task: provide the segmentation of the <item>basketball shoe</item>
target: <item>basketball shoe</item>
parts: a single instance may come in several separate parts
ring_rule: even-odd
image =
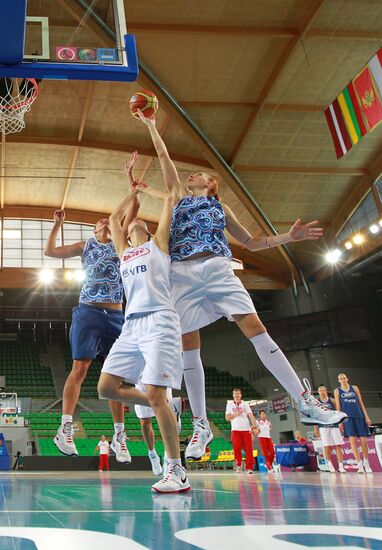
[[[368,460],[364,459],[363,461],[363,465],[365,473],[370,474],[374,473],[373,472],[371,468]]]
[[[150,453],[149,451],[148,456],[151,463],[152,471],[155,476],[159,476],[161,475],[163,470],[161,465],[159,456],[155,453]]]
[[[302,379],[306,389],[297,402],[301,422],[308,425],[331,426],[337,426],[347,418],[346,414],[340,411],[333,411],[322,405],[311,393],[311,387],[309,381],[306,379]]]
[[[124,431],[117,433],[119,434],[114,433],[111,444],[111,449],[115,452],[116,460],[121,463],[131,463],[131,456],[126,445],[126,434]]]
[[[176,464],[169,464],[168,469],[166,476],[152,486],[152,491],[160,493],[176,493],[188,491],[192,488],[191,487],[187,477],[186,471],[183,467]]]
[[[197,418],[193,420],[194,430],[191,440],[188,445],[185,452],[185,459],[187,460],[191,459],[195,460],[199,460],[205,453],[206,448],[208,444],[212,441],[213,435],[211,430],[207,419]]]
[[[70,456],[78,456],[78,452],[75,445],[73,439],[74,431],[73,422],[66,422],[65,424],[60,426],[56,435],[53,440],[54,443],[60,452],[65,455]]]
[[[181,419],[181,414],[184,412],[185,408],[185,400],[181,397],[175,397],[177,398],[173,398],[170,404],[174,414],[175,414],[177,421],[178,435],[181,431],[182,424]]]

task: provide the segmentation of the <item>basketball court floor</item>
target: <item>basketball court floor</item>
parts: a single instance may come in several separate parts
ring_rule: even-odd
[[[229,550],[233,548],[288,549],[309,547],[320,548],[382,548],[382,474],[367,475],[287,472],[280,474],[256,474],[252,477],[230,473],[214,472],[191,473],[192,491],[186,494],[158,495],[151,493],[152,475],[139,472],[114,472],[78,473],[54,472],[38,473],[1,474],[0,548],[10,550],[47,550],[105,548],[109,550],[136,549],[140,548],[190,550],[195,548]]]

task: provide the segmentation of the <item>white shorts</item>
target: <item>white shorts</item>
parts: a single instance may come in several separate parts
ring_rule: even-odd
[[[342,435],[340,429],[336,427],[320,427],[319,430],[321,436],[322,446],[325,447],[340,445],[343,445],[344,443]]]
[[[155,415],[151,407],[147,406],[137,405],[134,407],[136,415],[139,419],[153,418]],[[141,382],[140,382],[134,386],[141,391],[146,392],[146,385]],[[172,392],[171,388],[167,388],[167,398],[169,401],[172,400]]]
[[[172,295],[175,307],[180,319],[182,334],[197,330],[214,322],[223,316],[232,322],[234,314],[247,314],[256,313],[252,300],[239,278],[234,275],[230,259],[222,256],[213,255],[206,257],[188,261],[172,262],[170,270],[170,279]]]
[[[181,349],[181,335],[178,315],[172,310],[161,310],[152,313],[130,317],[125,321],[120,335],[113,345],[105,361],[101,372],[117,376],[135,385],[140,381],[145,384],[169,387],[180,390],[183,371]]]

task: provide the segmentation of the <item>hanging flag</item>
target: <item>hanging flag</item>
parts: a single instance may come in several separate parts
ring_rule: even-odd
[[[382,96],[382,47],[371,60],[370,59],[369,66],[375,80],[381,98]]]
[[[382,120],[382,105],[368,65],[361,72],[353,81],[356,92],[359,99],[362,110],[365,116],[370,130],[374,129]]]
[[[327,120],[334,144],[337,158],[340,158],[346,154],[352,147],[352,143],[342,115],[341,109],[337,98],[325,111],[325,115]]]
[[[357,121],[352,107],[351,102],[348,103],[343,91],[338,97],[338,102],[340,106],[342,114],[346,124],[351,140],[353,144],[356,144],[361,136]]]
[[[343,92],[346,97],[350,98],[351,103],[357,120],[361,135],[362,136],[366,135],[367,131],[358,100],[353,83],[354,82],[350,82]]]

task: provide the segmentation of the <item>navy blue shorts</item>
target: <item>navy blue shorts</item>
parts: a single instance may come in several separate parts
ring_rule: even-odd
[[[124,316],[121,310],[105,309],[96,306],[80,303],[79,306],[74,307],[72,311],[72,322],[69,335],[73,360],[88,359],[93,359],[99,355],[105,358],[108,354],[115,341],[120,335],[124,321]]]
[[[370,434],[368,425],[363,417],[350,417],[343,422],[344,430],[344,437],[368,437]]]

